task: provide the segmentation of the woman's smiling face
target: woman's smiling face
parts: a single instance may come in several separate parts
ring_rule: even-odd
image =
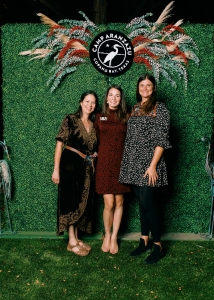
[[[148,79],[146,79],[139,82],[139,94],[140,94],[142,98],[142,102],[144,102],[148,100],[152,94],[154,90],[154,88],[153,83]]]
[[[116,110],[118,107],[120,103],[121,99],[121,94],[119,90],[115,88],[111,88],[108,93],[107,100],[108,106],[109,104],[109,109]]]
[[[88,115],[92,113],[95,110],[96,106],[96,100],[94,96],[95,95],[89,94],[83,99],[84,100],[80,103],[82,108],[82,113],[84,114],[88,114]]]

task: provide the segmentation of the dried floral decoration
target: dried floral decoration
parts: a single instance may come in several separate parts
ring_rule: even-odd
[[[126,35],[132,42],[134,49],[134,62],[140,64],[144,64],[146,68],[151,70],[158,83],[161,75],[167,79],[173,87],[177,87],[174,78],[176,73],[179,79],[184,79],[185,90],[187,87],[187,72],[185,66],[189,60],[193,60],[198,66],[200,60],[194,52],[198,48],[192,38],[188,36],[180,26],[184,20],[180,20],[174,24],[169,25],[163,24],[170,16],[174,1],[171,1],[166,7],[156,22],[148,22],[145,17],[152,16],[152,12],[140,17],[134,18],[125,28],[130,32]],[[43,33],[32,41],[34,45],[33,49],[18,53],[21,55],[37,55],[29,60],[41,58],[44,62],[53,57],[56,64],[52,69],[53,74],[48,81],[46,85],[51,85],[51,93],[56,89],[65,75],[72,73],[76,70],[78,65],[84,63],[89,55],[89,45],[93,38],[95,33],[99,30],[97,26],[87,18],[83,12],[78,12],[83,15],[86,21],[62,20],[57,23],[40,13],[38,15],[43,23],[50,26],[50,30]]]
[[[133,62],[145,64],[148,69],[152,70],[154,77],[158,83],[161,75],[164,77],[170,82],[172,86],[176,87],[176,83],[173,75],[177,74],[180,79],[184,79],[185,90],[187,87],[187,72],[185,67],[189,59],[194,61],[198,66],[199,62],[199,59],[193,50],[198,50],[197,46],[191,37],[188,36],[180,26],[183,22],[183,20],[179,20],[173,25],[164,25],[164,22],[171,16],[170,14],[174,1],[171,1],[166,7],[155,23],[149,22],[144,18],[153,14],[149,13],[144,16],[133,19],[126,27],[131,31],[128,35],[129,39],[131,39],[134,49],[135,54]]]
[[[89,52],[87,48],[88,42],[92,40],[95,31],[99,31],[96,25],[88,19],[86,15],[82,12],[80,12],[86,20],[84,21],[77,21],[65,19],[60,21],[56,23],[52,20],[43,14],[39,13],[36,15],[40,16],[42,23],[50,26],[50,30],[43,33],[38,37],[32,40],[32,42],[34,45],[33,49],[26,51],[18,53],[21,55],[37,55],[29,60],[40,59],[44,62],[53,57],[56,64],[51,70],[54,74],[50,77],[47,83],[48,86],[51,85],[51,92],[53,92],[58,86],[63,78],[68,74],[72,73],[76,71],[78,65],[85,62],[85,58],[89,57]]]

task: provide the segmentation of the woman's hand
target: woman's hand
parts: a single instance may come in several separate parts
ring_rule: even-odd
[[[98,153],[96,152],[95,152],[91,155],[90,156],[94,158],[98,157]]]
[[[52,180],[55,184],[59,184],[60,179],[59,176],[60,162],[62,151],[62,149],[64,145],[61,141],[57,141],[55,150],[54,163],[54,170],[52,176]]]
[[[144,178],[148,176],[148,185],[156,186],[154,185],[156,184],[158,177],[157,172],[155,167],[151,166],[146,170],[146,171],[144,175]]]
[[[155,149],[153,157],[151,162],[150,165],[146,171],[144,175],[144,179],[147,175],[148,177],[148,184],[154,186],[155,186],[158,178],[158,175],[156,170],[158,163],[160,160],[163,154],[164,150],[164,148],[157,146]]]
[[[52,176],[52,180],[55,184],[59,184],[59,171],[54,170]]]

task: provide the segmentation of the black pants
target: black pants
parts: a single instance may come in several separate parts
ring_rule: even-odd
[[[146,186],[139,186],[133,185],[134,190],[136,195],[139,200],[140,217],[141,229],[141,234],[145,236],[149,236],[150,230],[153,237],[154,242],[159,242],[160,240],[160,227],[159,220],[157,212],[154,201],[155,199],[156,187]]]

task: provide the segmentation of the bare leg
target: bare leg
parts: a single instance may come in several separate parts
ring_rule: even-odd
[[[146,246],[149,240],[149,236],[143,236],[142,234],[141,238],[145,241],[145,246]]]
[[[154,242],[154,244],[158,245],[162,250],[162,247],[161,242]]]
[[[146,246],[149,240],[149,236],[143,236],[142,234],[141,238],[144,239],[145,243]],[[155,242],[153,243],[161,247],[161,242]]]
[[[67,250],[72,252],[76,254],[77,255],[83,256],[88,255],[89,251],[86,249],[80,246],[78,242],[78,228],[76,226],[72,225],[70,225],[68,231],[69,238],[69,242],[67,246]]]
[[[104,201],[104,205],[103,218],[105,231],[105,235],[102,246],[101,248],[103,252],[108,252],[110,249],[111,231],[111,230],[113,223],[114,202],[114,195],[112,194],[105,194],[103,195]]]
[[[111,236],[110,251],[112,254],[116,254],[118,251],[118,246],[117,239],[118,233],[120,226],[122,218],[123,210],[123,201],[124,199],[123,194],[116,194],[118,195],[114,195],[115,201],[115,207],[113,217],[113,231]]]
[[[73,246],[77,244],[77,240],[76,236],[77,232],[77,228],[73,225],[70,225],[68,231],[69,239],[69,243],[72,247]],[[72,248],[74,249],[74,251],[79,249],[76,247]],[[76,248],[78,249],[75,249]]]
[[[81,240],[78,238],[78,227],[75,226],[75,231],[74,229],[75,235],[75,237],[79,245],[80,246],[85,249],[89,251],[91,250],[91,246],[85,243]]]
[[[74,234],[77,241],[78,241],[78,227],[76,225],[74,228]]]

